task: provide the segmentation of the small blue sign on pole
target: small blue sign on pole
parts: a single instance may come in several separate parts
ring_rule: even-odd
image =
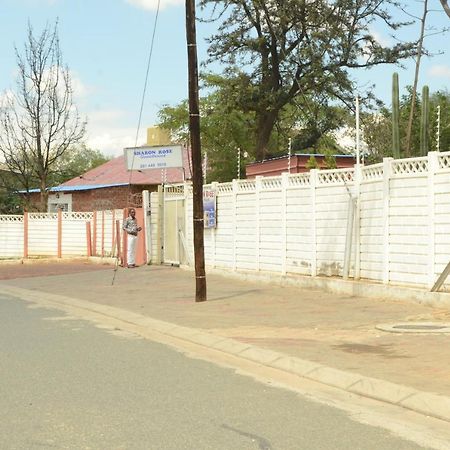
[[[216,228],[217,224],[216,193],[216,191],[212,189],[203,189],[203,200],[204,222],[204,228]]]

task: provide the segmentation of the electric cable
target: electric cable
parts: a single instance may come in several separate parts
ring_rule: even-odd
[[[155,41],[156,31],[159,16],[160,6],[160,0],[158,0],[153,29],[152,34],[151,41],[147,63],[144,85],[141,98],[139,114],[138,121],[135,138],[135,144],[134,146],[136,149],[138,141],[142,118],[144,103],[147,90],[151,61],[152,61],[153,51]],[[117,251],[116,260],[114,266],[113,277],[110,285],[114,285],[115,278],[118,270],[119,264],[119,254]],[[131,183],[133,174],[133,170],[130,170],[127,198],[127,209],[128,209],[130,194],[131,196]],[[134,157],[134,151],[131,162],[131,166],[133,169]]]

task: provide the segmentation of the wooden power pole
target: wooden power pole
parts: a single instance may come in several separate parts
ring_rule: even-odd
[[[203,181],[201,152],[200,131],[199,97],[198,86],[198,63],[197,58],[195,12],[195,0],[186,0],[186,30],[188,61],[189,121],[190,138],[192,159],[193,181],[193,221],[194,243],[195,269],[196,291],[195,301],[198,302],[206,301],[207,297],[206,288],[205,262],[204,255],[204,229],[203,206]]]

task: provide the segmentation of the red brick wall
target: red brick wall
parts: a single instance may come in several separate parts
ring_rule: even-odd
[[[86,211],[105,210],[126,208],[128,206],[139,206],[135,204],[136,198],[135,194],[139,194],[146,189],[152,192],[156,190],[157,186],[131,186],[131,190],[128,186],[118,186],[120,187],[115,187],[87,190],[89,191],[82,191],[72,192],[72,211]]]
[[[282,173],[288,171],[289,162],[287,157],[284,157],[246,165],[246,177],[250,179],[260,175],[263,176],[276,176]],[[306,167],[310,157],[310,155],[293,155],[291,158],[290,173],[299,173],[308,171],[310,170]],[[337,155],[335,156],[337,168],[351,168],[356,162],[355,158],[344,157],[340,157]],[[315,155],[316,162],[321,170],[326,168],[325,158],[324,155]]]
[[[132,206],[137,207],[141,205],[134,203],[139,200],[139,195],[144,190],[148,190],[151,192],[158,190],[156,185],[134,185],[132,186],[122,186],[71,192],[72,196],[72,211],[90,211],[101,210],[120,209]],[[31,202],[30,212],[37,209],[32,205],[38,205],[40,196],[38,192],[29,195]]]

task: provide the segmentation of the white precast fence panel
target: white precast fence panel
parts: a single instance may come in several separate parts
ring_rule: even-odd
[[[428,162],[426,158],[415,158],[411,160],[396,161],[392,162],[392,177],[390,181],[389,226],[389,281],[427,284],[428,278],[429,225],[428,182]]]
[[[278,177],[258,177],[254,180],[235,180],[231,183],[212,183],[217,195],[217,228],[205,229],[205,258],[207,266],[237,270],[276,272],[282,274],[325,275],[342,276],[345,257],[350,198],[357,198],[350,268],[350,276],[387,283],[410,284],[431,287],[450,260],[450,153],[430,152],[427,157],[396,160],[385,158],[383,163],[354,169],[314,170],[304,174],[284,174]],[[194,261],[192,225],[192,189],[186,187],[186,243]]]
[[[151,253],[150,257],[152,261],[159,263],[161,262],[161,246],[160,242],[161,238],[160,221],[161,221],[160,212],[160,201],[161,201],[159,192],[150,192],[150,239],[152,240],[151,247]]]
[[[360,189],[360,277],[379,281],[383,280],[384,231],[385,222],[383,212],[383,164],[379,164],[362,168],[362,177]]]
[[[259,202],[259,269],[267,271],[277,272],[281,271],[283,253],[282,244],[283,246],[282,213],[282,202],[281,177],[271,177],[261,179],[261,188]]]
[[[123,217],[123,210],[118,209],[116,210],[108,210],[104,211],[104,256],[116,256],[116,221],[119,220],[120,228],[122,227]]]
[[[96,242],[96,254],[102,256],[113,256],[113,252],[115,249],[116,231],[115,221],[119,219],[120,229],[123,221],[123,210],[118,209],[116,210],[109,210],[97,211],[95,215],[96,219],[96,226],[95,228],[97,237]],[[86,220],[90,220],[87,217]]]
[[[57,254],[58,244],[58,215],[55,213],[29,213],[28,232],[28,256],[54,256]]]
[[[236,212],[235,231],[235,257],[237,269],[257,269],[255,264],[257,248],[256,239],[256,222],[255,199],[255,189],[253,184],[253,189],[243,190],[236,195],[236,204],[235,208]]]
[[[312,208],[313,208],[311,190],[310,178],[309,174],[300,174],[291,176],[287,179],[289,184],[286,192],[286,272],[307,275],[311,274],[311,261],[315,256],[313,253],[314,241],[313,224],[314,218]]]
[[[60,219],[57,213],[27,213],[27,220],[21,215],[0,215],[0,258],[6,258],[52,256],[59,256],[58,248],[60,244],[61,257],[86,256],[88,247],[87,242],[86,225],[88,221],[91,226],[91,240],[96,242],[96,256],[111,256],[113,252],[113,242],[115,245],[115,220],[118,219],[122,222],[123,210],[104,211],[97,212],[97,222],[94,228],[94,212],[60,212]]]
[[[87,255],[87,247],[86,224],[87,221],[92,220],[93,216],[93,212],[66,212],[62,214],[62,228],[61,232],[62,236],[61,251],[63,257],[70,256],[82,256]]]
[[[23,216],[19,215],[0,215],[0,258],[21,257],[23,254],[24,248],[23,231],[24,229]]]
[[[233,257],[234,251],[233,247],[234,231],[234,195],[232,189],[231,183],[223,183],[218,186],[217,191],[217,202],[216,206],[217,220],[217,228],[205,231],[205,239],[208,243],[211,242],[211,248],[214,244],[215,251],[214,258],[212,260],[213,265],[218,267],[233,268]]]
[[[433,200],[434,212],[434,239],[433,243],[434,251],[434,263],[432,268],[434,279],[438,278],[450,260],[450,154],[437,154],[436,172],[434,176],[434,196]],[[450,280],[447,280],[446,287],[450,284]]]
[[[346,242],[346,234],[349,211],[350,199],[354,196],[353,175],[353,169],[339,169],[335,170],[319,171],[317,174],[318,178],[315,193],[316,262],[317,266],[317,275],[338,276],[342,275]],[[354,243],[351,250],[355,250]],[[352,234],[354,241],[355,233]]]

